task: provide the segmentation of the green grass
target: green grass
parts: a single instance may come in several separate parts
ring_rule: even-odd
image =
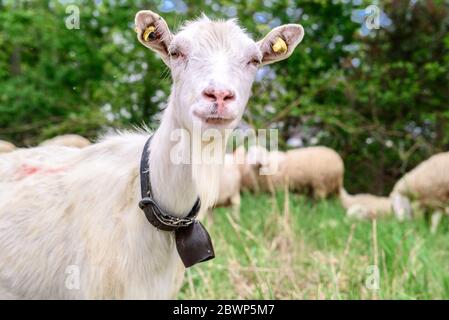
[[[356,221],[348,219],[337,200],[314,202],[302,196],[291,194],[286,198],[282,192],[275,196],[243,194],[240,215],[236,217],[230,208],[218,208],[205,221],[214,243],[216,255],[214,260],[198,265],[187,271],[184,284],[178,298],[185,299],[449,299],[449,228],[447,219],[443,219],[436,233],[432,235],[424,218],[419,218],[402,224],[391,218],[374,221]],[[380,282],[378,290],[366,285],[373,277],[370,266],[378,265]]]

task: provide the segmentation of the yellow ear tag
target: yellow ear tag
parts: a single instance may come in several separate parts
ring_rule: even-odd
[[[278,37],[272,47],[273,51],[276,53],[285,54],[288,50],[287,44],[286,43],[282,38]]]
[[[150,26],[144,31],[143,36],[144,41],[149,41],[149,38],[153,38],[150,40],[154,40],[154,38],[152,37],[156,36],[152,33],[154,33],[156,29],[154,26]]]

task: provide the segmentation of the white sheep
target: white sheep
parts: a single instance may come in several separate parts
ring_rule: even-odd
[[[340,200],[342,205],[346,210],[348,217],[362,219],[366,219],[377,218],[387,216],[392,213],[392,206],[391,201],[389,197],[385,197],[377,196],[370,194],[360,194],[352,195],[348,194],[346,190],[343,187],[340,191]]]
[[[280,189],[284,189],[285,184],[288,182],[287,177],[287,156],[285,152],[275,150],[270,152],[265,148],[261,146],[251,146],[248,151],[246,158],[247,163],[245,168],[247,176],[245,179],[245,185],[249,189],[256,191],[273,192]],[[250,174],[248,176],[248,170],[250,170]]]
[[[343,161],[337,152],[329,148],[321,146],[303,148],[290,150],[284,153],[279,151],[269,152],[263,148],[259,146],[249,148],[247,156],[247,163],[241,167],[242,173],[242,183],[243,187],[251,190],[271,191],[282,188],[287,182],[290,190],[304,193],[310,192],[317,199],[322,199],[333,194],[338,194],[343,182],[344,166]]]
[[[305,189],[311,189],[313,196],[317,199],[322,199],[334,194],[338,194],[343,183],[344,169],[344,164],[342,159],[337,152],[330,148],[322,146],[317,146],[298,149],[294,149],[287,152],[287,170],[289,177],[290,185],[293,190],[301,191]]]
[[[392,199],[407,199],[420,207],[426,211],[430,211],[440,216],[445,212],[449,211],[449,152],[445,152],[434,155],[420,164],[412,170],[404,175],[395,185],[390,195]],[[409,208],[405,207],[408,201],[404,201],[394,207],[395,214],[401,218],[406,212],[406,217],[412,216]]]
[[[0,155],[0,167],[16,168],[16,172],[8,172],[14,178],[0,184],[0,298],[63,298],[159,299],[174,297],[180,287],[179,275],[180,263],[173,232],[161,231],[148,222],[138,205],[140,198],[140,178],[139,161],[149,133],[128,133],[107,138],[87,148],[79,149],[58,147],[40,147],[27,150],[19,156]],[[261,41],[255,42],[236,24],[235,20],[214,22],[205,17],[187,24],[175,35],[171,33],[164,19],[151,11],[139,11],[135,20],[138,40],[151,50],[156,51],[171,70],[173,81],[172,91],[159,127],[152,137],[149,160],[150,176],[154,199],[163,209],[178,217],[183,217],[188,213],[199,195],[204,210],[216,200],[222,165],[203,161],[197,162],[192,160],[203,156],[201,149],[191,149],[191,145],[205,147],[215,146],[220,157],[224,157],[224,142],[217,138],[208,141],[202,138],[210,129],[223,135],[225,130],[233,129],[240,120],[249,97],[252,83],[258,67],[287,58],[303,38],[303,28],[298,25],[285,25],[275,28]],[[283,41],[286,50],[273,50],[273,43]],[[187,162],[178,162],[177,153],[188,155]],[[46,160],[33,162],[34,152]],[[182,132],[177,140],[172,138]]]
[[[236,149],[235,153],[239,169],[241,176],[241,190],[246,191],[253,191],[257,192],[260,191],[259,183],[258,181],[259,177],[257,172],[254,167],[255,163],[250,164],[247,158],[247,153],[244,146],[240,146]]]
[[[79,135],[73,134],[66,134],[64,135],[57,136],[55,137],[44,141],[39,145],[42,146],[65,146],[70,147],[83,148],[88,146],[92,143],[87,139]]]
[[[6,141],[0,140],[0,153],[4,153],[11,152],[15,150],[17,150],[16,149],[15,145],[11,143]]]

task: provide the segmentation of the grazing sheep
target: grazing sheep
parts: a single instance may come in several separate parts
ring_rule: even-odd
[[[304,193],[310,191],[315,199],[322,199],[333,194],[338,194],[343,182],[344,166],[343,161],[339,155],[333,150],[324,146],[310,147],[290,150],[284,153],[279,151],[269,152],[263,148],[259,146],[250,148],[246,158],[248,163],[241,168],[242,172],[243,187],[255,191],[259,189],[263,191],[271,191],[281,188],[287,182],[290,190]]]
[[[315,199],[322,199],[333,194],[338,194],[343,184],[344,168],[344,164],[342,159],[338,153],[331,149],[323,146],[317,146],[291,150],[287,152],[287,171],[289,178],[291,189],[300,191],[306,189],[311,189]]]
[[[393,193],[395,194],[390,194],[390,198],[391,202],[392,210],[395,216],[399,221],[403,221],[411,219],[413,216],[413,210],[412,205],[409,199],[406,197],[398,193]]]
[[[382,197],[369,194],[360,194],[352,195],[348,194],[343,187],[340,191],[340,200],[343,207],[347,210],[347,214],[349,217],[361,219],[376,218],[389,215],[392,211],[392,207],[390,198],[386,197]]]
[[[391,199],[401,197],[415,203],[425,211],[429,211],[441,214],[449,209],[449,152],[445,152],[434,155],[420,164],[415,168],[403,176],[395,185],[390,195]],[[402,204],[398,204],[395,208],[395,213],[398,217],[405,212],[411,211]],[[406,206],[407,201],[403,201]]]
[[[417,201],[424,207],[432,207],[430,208],[440,207],[444,208],[448,205],[449,199],[449,152],[445,152],[434,155],[420,164],[415,168],[403,176],[395,185],[393,189],[392,194],[398,193],[411,199]]]
[[[30,149],[18,156],[0,156],[0,167],[17,168],[10,175],[16,177],[0,184],[0,207],[0,298],[23,298],[27,299],[66,298],[150,299],[173,298],[179,288],[180,258],[177,251],[173,232],[159,230],[150,223],[138,206],[140,196],[140,160],[144,146],[149,137],[149,133],[128,133],[107,138],[87,148],[81,149],[58,147],[41,147]],[[149,177],[155,202],[172,216],[185,217],[200,196],[203,211],[216,200],[222,164],[192,161],[203,156],[202,150],[190,146],[208,147],[212,144],[223,162],[226,143],[217,137],[210,139],[203,138],[210,130],[222,137],[240,121],[249,97],[258,66],[269,64],[289,57],[303,37],[303,28],[298,25],[285,25],[275,28],[263,39],[256,43],[238,26],[235,20],[214,22],[205,17],[187,24],[175,35],[171,33],[164,19],[151,11],[139,11],[135,19],[138,41],[157,53],[171,70],[173,81],[172,91],[160,124],[151,141],[149,159]],[[282,39],[287,50],[275,51],[272,45]],[[174,151],[188,156],[187,161],[178,163]],[[34,152],[46,160],[34,162]],[[172,138],[178,133],[183,133],[179,140]]]
[[[6,141],[0,140],[0,153],[4,153],[11,152],[17,149],[16,148],[12,143]]]
[[[247,170],[251,168],[251,174],[245,179],[245,183],[249,188],[255,191],[273,192],[276,190],[282,189],[287,182],[286,177],[286,170],[287,160],[286,153],[281,151],[269,151],[263,147],[259,146],[251,146],[248,151],[247,156]]]
[[[246,191],[253,191],[257,192],[260,191],[258,180],[258,173],[254,170],[253,165],[255,164],[250,164],[247,158],[247,153],[244,146],[239,146],[235,151],[236,160],[238,165],[241,176],[241,190]]]
[[[288,177],[286,173],[288,163],[287,158],[288,153],[280,151],[271,151],[268,156],[268,162],[260,168],[260,172],[269,173],[260,176],[262,181],[262,185],[267,186],[268,190],[272,193],[276,190],[283,189],[288,182]]]
[[[65,134],[67,135],[63,135],[57,136],[51,139],[46,140],[39,145],[42,146],[63,146],[81,148],[87,147],[87,146],[91,145],[91,142],[85,138],[79,135],[73,134]]]

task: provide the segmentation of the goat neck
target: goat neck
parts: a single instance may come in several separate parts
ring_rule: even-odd
[[[202,141],[201,135],[191,133],[183,128],[174,113],[170,102],[164,113],[160,126],[154,134],[149,161],[150,171],[150,177],[154,198],[161,207],[175,216],[180,217],[186,216],[193,206],[198,196],[201,198],[202,206],[200,214],[213,205],[217,199],[219,180],[224,159],[226,136],[224,135],[224,141],[215,142],[220,145],[215,148],[219,151],[218,162],[210,163],[196,162],[192,159],[210,143],[215,143],[214,141],[206,143]],[[177,152],[186,155],[188,160],[180,163],[174,160],[173,155]],[[187,136],[180,136],[174,132],[187,132]],[[193,148],[196,143],[200,148]]]

